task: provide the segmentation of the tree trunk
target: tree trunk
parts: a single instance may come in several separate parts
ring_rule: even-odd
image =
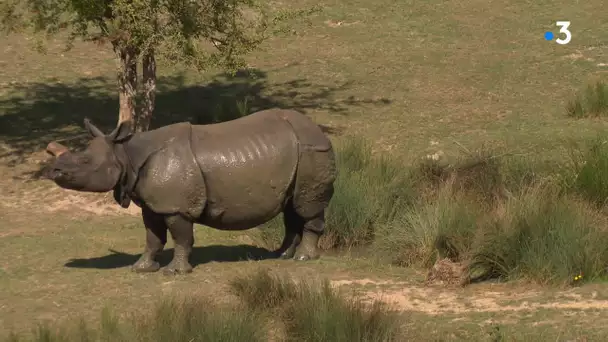
[[[154,50],[148,50],[143,56],[142,66],[143,68],[143,105],[139,114],[136,120],[136,131],[140,132],[143,131],[147,131],[149,128],[155,105],[156,81],[156,63],[154,54]]]
[[[137,53],[135,48],[127,46],[128,47],[121,47],[117,49],[119,59],[118,74],[119,98],[119,117],[118,122],[129,121],[136,121],[136,101],[135,99],[137,87]]]

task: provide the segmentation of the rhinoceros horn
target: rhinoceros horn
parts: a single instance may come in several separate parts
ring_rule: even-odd
[[[46,152],[56,157],[58,157],[62,154],[68,152],[69,152],[68,148],[56,142],[51,142],[47,145]]]

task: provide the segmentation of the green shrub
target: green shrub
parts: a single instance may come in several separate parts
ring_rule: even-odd
[[[595,204],[601,206],[605,204],[608,197],[608,144],[602,140],[598,140],[591,145],[591,147],[582,152],[579,151],[578,156],[573,157],[575,168],[575,175],[573,183],[575,190],[585,198]]]
[[[597,117],[608,115],[608,86],[602,81],[598,81],[592,85],[588,85],[583,94],[579,94],[567,104],[567,115],[574,118]]]
[[[546,173],[547,166],[538,162],[538,161],[526,156],[512,155],[505,155],[500,158],[500,170],[502,186],[509,191],[516,191],[533,183],[540,176]]]
[[[335,184],[335,192],[327,211],[326,231],[321,244],[322,248],[345,247],[369,243],[373,240],[376,227],[390,221],[398,211],[407,206],[414,200],[414,190],[407,170],[398,162],[385,156],[373,156],[370,145],[362,139],[350,139],[336,149],[338,174]]]
[[[291,341],[298,341],[322,342],[329,341],[344,342],[357,341],[370,342],[375,341],[379,342],[398,341],[398,316],[385,311],[384,305],[379,302],[375,302],[369,307],[359,300],[346,300],[334,293],[329,284],[325,282],[320,289],[303,292],[300,300],[286,308],[285,313],[288,333],[292,336]]]
[[[454,261],[461,261],[469,252],[471,243],[477,227],[477,221],[481,211],[477,204],[465,197],[462,193],[454,192],[450,184],[446,184],[440,191],[439,196],[428,199],[416,206],[406,209],[392,221],[379,227],[376,236],[374,247],[379,254],[389,256],[392,263],[403,266],[432,266],[437,258],[449,258]]]
[[[338,166],[338,170],[344,169],[350,172],[361,172],[365,170],[371,161],[372,157],[372,149],[370,144],[365,140],[359,137],[348,138],[345,142],[336,145],[336,162]]]
[[[262,314],[266,312],[275,317],[280,317],[285,326],[285,334],[290,341],[335,341],[339,342],[362,341],[396,341],[400,329],[397,314],[387,310],[379,301],[368,305],[357,299],[347,299],[332,288],[327,280],[319,284],[313,282],[295,281],[286,277],[273,276],[266,272],[260,272],[251,276],[236,278],[231,285],[233,292],[246,303],[251,310],[256,310]]]
[[[469,268],[470,273],[480,273],[485,277],[497,277],[505,279],[527,278],[542,283],[564,283],[572,280],[575,275],[583,274],[585,280],[592,280],[604,275],[608,264],[608,234],[594,221],[595,215],[582,204],[558,194],[559,189],[546,186],[536,186],[505,202],[504,208],[497,213],[490,222],[482,228],[483,237],[474,248],[474,252]]]
[[[274,309],[287,301],[294,300],[298,295],[298,286],[292,279],[285,277],[282,278],[273,276],[267,271],[262,271],[246,277],[236,277],[230,283],[231,290],[235,294],[244,302],[246,306],[255,310],[265,311]]]
[[[455,158],[451,162],[444,158],[437,160],[426,158],[418,165],[416,172],[420,181],[426,185],[430,185],[431,193],[440,191],[447,182],[450,182],[452,187],[459,191],[465,192],[479,199],[479,202],[485,202],[490,203],[503,194],[504,187],[504,183],[500,158],[494,155],[489,151],[481,148],[480,150],[472,151],[467,150],[465,155]]]

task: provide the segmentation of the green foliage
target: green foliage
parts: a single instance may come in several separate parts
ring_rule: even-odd
[[[490,202],[503,194],[505,178],[502,172],[502,167],[499,157],[484,149],[474,151],[465,150],[466,154],[457,158],[450,163],[446,158],[437,160],[426,158],[418,165],[416,172],[424,182],[430,186],[430,190],[436,192],[441,189],[448,181],[455,189],[469,193],[484,202]]]
[[[605,141],[600,139],[592,143],[590,147],[581,151],[579,148],[578,155],[573,155],[575,174],[573,185],[574,190],[590,201],[599,206],[605,205],[608,198],[608,146]]]
[[[153,113],[155,101],[157,63],[167,62],[172,65],[181,64],[201,70],[218,67],[235,74],[238,70],[248,68],[243,57],[260,46],[262,42],[272,35],[284,31],[285,21],[304,16],[316,11],[317,7],[296,11],[279,11],[275,17],[268,3],[252,0],[233,0],[227,1],[205,0],[9,0],[0,6],[0,27],[5,31],[30,31],[39,39],[39,33],[53,34],[63,30],[68,32],[67,48],[71,47],[77,37],[102,44],[110,43],[119,62],[117,71],[120,101],[119,120],[132,120],[136,131],[148,130]],[[139,87],[138,65],[141,61],[143,87]],[[44,51],[43,40],[37,39],[37,49]],[[138,106],[137,95],[143,96],[143,105]]]
[[[604,116],[608,116],[608,86],[602,81],[598,81],[593,85],[588,85],[584,92],[581,94],[576,95],[576,97],[567,104],[567,115],[574,118],[597,117]]]
[[[468,265],[470,274],[476,277],[509,279],[526,278],[541,283],[564,283],[595,279],[605,276],[608,263],[608,236],[600,221],[601,214],[576,200],[572,195],[571,189],[593,202],[603,205],[608,192],[603,185],[605,176],[608,172],[608,152],[604,144],[596,144],[589,152],[583,153],[571,188],[565,188],[569,175],[556,168],[554,177],[541,178],[525,160],[510,159],[508,165],[474,163],[475,159],[482,160],[498,160],[494,158],[478,158],[472,155],[455,163],[425,162],[417,172],[422,175],[418,181],[428,183],[419,187],[417,201],[384,224],[377,226],[373,246],[375,251],[397,265],[430,267],[439,258],[445,258]],[[582,273],[584,278],[573,278]],[[488,201],[488,195],[492,195],[493,201]],[[470,167],[477,164],[477,170]]]
[[[250,52],[271,35],[285,32],[289,26],[288,21],[305,17],[319,10],[318,6],[290,11],[272,11],[268,3],[251,0],[236,0],[224,1],[202,0],[181,1],[165,0],[117,0],[111,1],[89,0],[8,0],[0,5],[1,26],[4,31],[30,31],[34,33],[54,34],[62,30],[69,31],[68,48],[75,38],[100,42],[110,42],[115,49],[127,47],[132,48],[139,55],[152,50],[160,59],[170,60],[172,64],[181,63],[201,69],[218,66],[232,71],[245,67],[243,56]]]
[[[557,189],[544,186],[537,186],[526,190],[517,197],[506,202],[501,215],[495,215],[490,223],[482,227],[483,239],[475,246],[470,271],[507,279],[526,278],[542,283],[565,283],[572,282],[575,276],[582,274],[584,280],[593,280],[605,275],[608,258],[608,236],[597,220],[593,212],[580,203],[556,193]]]
[[[599,219],[599,214],[567,195],[556,184],[527,186],[514,195],[494,202],[491,206],[481,205],[463,191],[454,191],[453,185],[448,182],[437,196],[429,197],[405,211],[389,223],[378,227],[373,247],[378,253],[389,258],[391,262],[398,265],[431,267],[437,259],[446,257],[455,262],[461,262],[468,266],[468,273],[479,279],[498,278],[506,280],[525,278],[540,283],[559,284],[594,280],[605,276],[608,263],[608,236]],[[582,280],[573,277],[583,274]]]
[[[450,186],[446,185],[440,191],[437,197],[430,198],[403,211],[391,221],[378,227],[373,248],[383,255],[388,257],[393,264],[404,266],[416,266],[431,267],[438,258],[448,258],[454,261],[461,261],[467,257],[477,228],[477,221],[482,211],[476,203],[453,191]]]
[[[238,278],[232,282],[231,287],[234,293],[242,299],[251,310],[256,310],[260,316],[269,311],[274,317],[278,316],[285,323],[287,340],[294,341],[335,341],[339,342],[360,341],[396,341],[400,330],[397,313],[389,311],[379,302],[375,301],[369,306],[357,299],[347,299],[332,288],[327,280],[319,284],[302,280],[296,281],[283,277],[272,276],[267,272],[261,272],[251,276]]]
[[[366,141],[359,139],[349,139],[346,143],[337,146],[337,162],[338,173],[335,185],[335,193],[327,211],[326,232],[323,238],[322,244],[324,248],[345,247],[369,243],[373,240],[376,227],[392,220],[395,214],[412,203],[415,194],[409,174],[403,171],[398,162],[385,156],[374,156],[370,146]]]

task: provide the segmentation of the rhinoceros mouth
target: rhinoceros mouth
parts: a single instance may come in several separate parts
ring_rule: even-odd
[[[62,171],[58,169],[50,169],[47,174],[47,178],[51,179],[52,180],[56,180],[61,178],[65,176],[65,173]]]
[[[57,168],[52,168],[47,172],[46,177],[49,179],[58,183],[66,183],[70,181],[73,178],[72,175],[64,170]]]

